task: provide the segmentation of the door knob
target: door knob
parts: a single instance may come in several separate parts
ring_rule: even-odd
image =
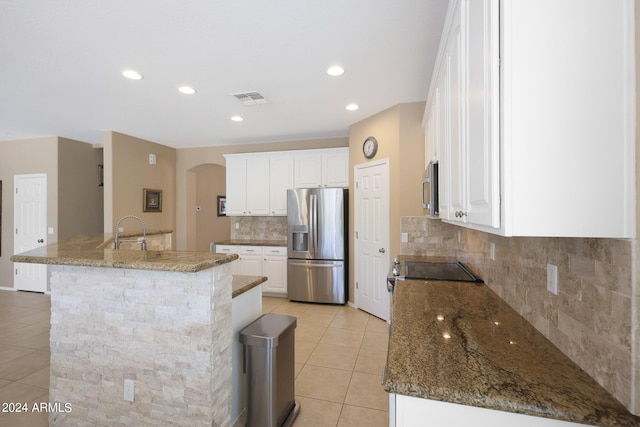
[[[381,253],[385,253],[385,249],[384,248],[380,248],[379,251]]]

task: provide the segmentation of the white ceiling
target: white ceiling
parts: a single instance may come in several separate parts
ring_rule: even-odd
[[[350,125],[398,103],[425,100],[448,0],[16,0],[0,0],[0,141],[45,136],[60,136],[96,144],[102,143],[104,130],[113,130],[177,148],[346,136]],[[257,89],[270,103],[246,107],[230,94]],[[347,71],[342,77],[329,77],[325,70],[332,64],[341,64]],[[131,67],[145,76],[141,81],[126,80],[120,72]],[[190,96],[177,92],[178,86],[192,85],[198,92]],[[361,106],[355,113],[346,110],[345,105],[354,102]],[[231,122],[230,117],[237,114],[245,117],[242,123]]]

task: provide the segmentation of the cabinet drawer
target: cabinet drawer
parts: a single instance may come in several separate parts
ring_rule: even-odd
[[[216,245],[214,250],[218,253],[238,253],[237,246],[233,245]]]
[[[250,246],[244,245],[242,246],[238,246],[238,254],[243,255],[262,255],[264,249],[260,246]]]
[[[287,247],[269,246],[265,246],[267,247],[263,247],[263,255],[268,256],[287,256]]]

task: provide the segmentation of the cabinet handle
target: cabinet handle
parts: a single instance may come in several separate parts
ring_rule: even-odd
[[[461,218],[465,216],[467,216],[467,212],[457,211],[456,210],[455,215],[456,217],[460,217]]]

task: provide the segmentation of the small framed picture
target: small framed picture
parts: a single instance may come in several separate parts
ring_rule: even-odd
[[[162,212],[162,190],[148,189],[144,188],[143,191],[143,212]]]
[[[226,216],[226,196],[217,196],[217,216]]]

